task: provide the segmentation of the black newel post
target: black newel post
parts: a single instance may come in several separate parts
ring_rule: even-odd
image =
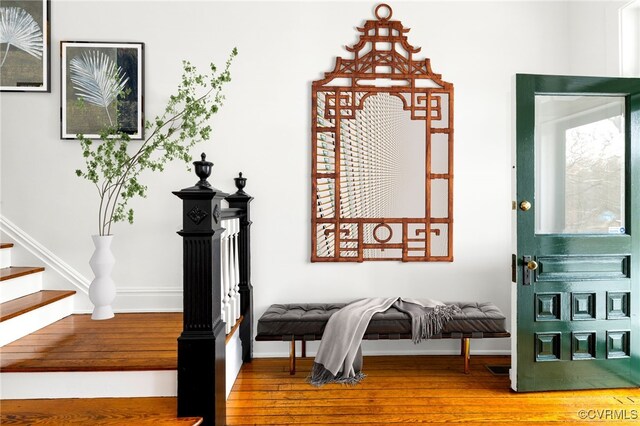
[[[253,288],[251,282],[251,269],[250,228],[252,223],[250,219],[250,204],[253,198],[243,191],[246,184],[246,180],[240,172],[238,177],[234,179],[238,192],[226,197],[228,203],[230,208],[238,208],[244,211],[244,215],[241,217],[240,222],[241,229],[239,235],[239,267],[240,277],[239,290],[241,298],[241,313],[244,317],[239,329],[241,342],[242,342],[243,362],[251,362],[253,350]]]
[[[225,337],[224,324],[221,319],[221,309],[220,238],[223,229],[220,222],[221,200],[228,195],[210,185],[207,180],[211,172],[212,163],[206,161],[206,157],[203,152],[201,161],[194,161],[195,171],[200,180],[196,185],[173,193],[183,200],[183,229],[177,233],[183,237],[183,330],[178,340],[178,417],[200,416],[204,418],[203,425],[224,425],[226,421],[225,378]]]

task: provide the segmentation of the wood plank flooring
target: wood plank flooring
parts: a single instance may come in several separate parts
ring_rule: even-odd
[[[227,403],[227,425],[234,425],[375,425],[461,423],[488,426],[538,425],[619,424],[635,424],[640,415],[640,389],[546,392],[520,394],[510,391],[508,376],[494,376],[486,369],[485,365],[504,365],[509,363],[509,357],[471,356],[472,369],[469,375],[462,374],[458,356],[400,356],[396,357],[365,357],[364,367],[368,377],[358,386],[328,385],[317,389],[304,381],[311,364],[311,359],[300,360],[300,374],[290,377],[287,368],[287,359],[257,359],[243,366]],[[194,424],[175,419],[176,398],[110,398],[106,399],[75,399],[2,401],[0,425],[74,425],[78,424],[113,425],[181,425]],[[588,419],[581,419],[579,410],[587,410]]]
[[[471,374],[463,374],[460,356],[408,356],[388,357],[366,356],[363,371],[369,376],[358,386],[328,385],[317,389],[304,381],[313,363],[311,358],[299,359],[297,376],[288,375],[288,358],[258,359],[243,366],[227,403],[227,425],[294,425],[349,424],[378,425],[438,423],[451,422],[495,426],[521,424],[548,425],[598,423],[635,424],[640,417],[640,388],[608,390],[549,392],[519,394],[510,391],[508,376],[495,376],[486,369],[486,365],[509,365],[509,357],[471,356]],[[91,321],[89,315],[73,315],[22,339],[0,348],[0,371],[82,371],[176,369],[176,340],[181,330],[181,313],[119,314],[110,321]],[[158,426],[197,424],[192,421],[176,420],[176,398],[110,398],[106,399],[76,399],[0,401],[0,425],[56,425],[79,424],[112,425],[153,424]],[[582,421],[580,410],[586,410],[587,418]]]
[[[32,334],[0,348],[0,372],[41,372],[64,371],[122,371],[173,370],[177,369],[177,338],[182,330],[182,313],[145,313],[143,314],[117,314],[114,319],[99,321],[90,320],[90,315],[72,315]]]
[[[486,365],[506,365],[510,363],[509,357],[471,356],[471,374],[462,374],[460,358],[456,356],[401,356],[397,357],[364,357],[364,371],[368,377],[357,386],[332,385],[316,388],[304,382],[313,361],[306,358],[300,361],[298,375],[289,376],[287,359],[256,359],[253,363],[243,365],[227,404],[227,425],[333,424],[337,425],[356,424],[376,425],[438,423],[448,422],[490,425],[537,424],[578,424],[582,422],[579,410],[600,410],[601,417],[594,411],[590,413],[589,423],[599,420],[606,421],[606,410],[614,410],[629,417],[628,424],[633,423],[633,412],[640,420],[640,389],[601,390],[518,394],[510,390],[508,376],[495,376],[486,369]]]

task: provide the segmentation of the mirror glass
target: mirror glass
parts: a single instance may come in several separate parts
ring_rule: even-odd
[[[356,112],[356,118],[341,121],[341,154],[340,181],[341,218],[382,218],[425,217],[425,121],[411,120],[410,113],[402,109],[402,101],[396,96],[386,93],[379,93],[368,97],[364,102],[363,109]]]

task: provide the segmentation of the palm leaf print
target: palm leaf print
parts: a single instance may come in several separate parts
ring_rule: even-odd
[[[129,79],[121,67],[117,66],[115,62],[104,53],[95,50],[83,52],[80,56],[73,57],[70,62],[70,78],[78,98],[89,103],[105,108],[111,126],[113,123],[108,108],[111,103],[115,100],[124,88]]]
[[[29,13],[22,8],[16,7],[0,7],[0,44],[6,43],[6,49],[0,67],[4,65],[11,45],[39,59],[42,57],[43,47],[43,34],[41,28]]]

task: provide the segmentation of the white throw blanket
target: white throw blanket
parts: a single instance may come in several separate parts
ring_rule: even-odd
[[[446,305],[441,302],[428,299],[420,300],[400,298],[371,298],[358,300],[348,304],[330,317],[327,324],[317,353],[309,380],[311,384],[318,386],[332,382],[353,384],[357,383],[365,377],[361,371],[362,361],[361,342],[371,319],[374,314],[385,311],[393,305],[399,310],[410,315],[412,319],[412,336],[415,343],[419,342],[441,332],[443,326],[460,309],[454,305]]]

